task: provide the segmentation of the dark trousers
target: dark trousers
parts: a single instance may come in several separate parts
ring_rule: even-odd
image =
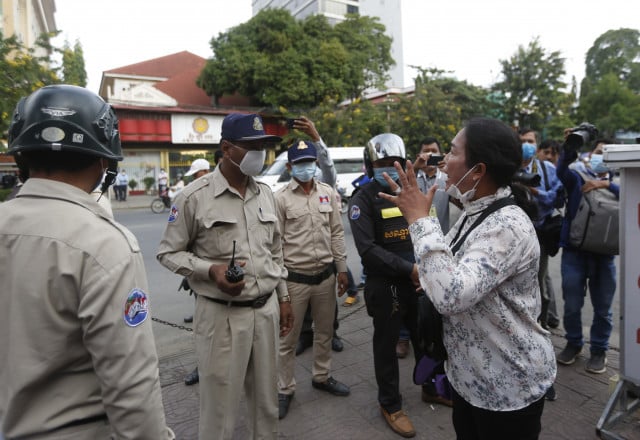
[[[369,275],[365,283],[364,294],[368,314],[373,318],[374,333],[373,338],[374,370],[378,387],[378,400],[381,406],[391,414],[402,409],[402,397],[399,390],[399,368],[396,347],[403,324],[410,332],[414,355],[416,361],[422,357],[422,353],[420,349],[416,338],[417,332],[417,295],[414,287],[409,280],[392,280],[376,278]]]
[[[313,327],[312,329],[313,320],[311,314],[311,305],[309,304],[306,309],[304,317],[301,332],[299,338],[309,338],[309,340],[313,340]],[[338,314],[338,307],[336,302],[334,317],[334,321],[333,328],[334,328],[333,337],[338,337],[336,332],[339,327]]]
[[[541,418],[544,406],[544,397],[524,408],[514,411],[491,411],[475,407],[464,400],[454,389],[453,394],[453,407],[452,418],[457,440],[537,440],[541,431]]]

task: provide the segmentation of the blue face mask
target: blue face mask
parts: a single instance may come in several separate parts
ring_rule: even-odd
[[[398,181],[399,177],[397,170],[393,167],[383,167],[379,168],[373,168],[374,174],[374,179],[385,188],[389,188],[389,185],[382,175],[385,171],[393,181]]]
[[[597,174],[607,172],[610,170],[604,165],[603,160],[603,155],[601,154],[592,154],[590,159],[590,163],[592,171]]]
[[[302,182],[308,182],[314,177],[316,170],[316,162],[304,162],[297,164],[292,164],[292,168],[291,173],[294,178]]]
[[[522,147],[523,160],[527,161],[533,157],[536,151],[536,147],[534,144],[528,143],[524,143],[523,142]]]

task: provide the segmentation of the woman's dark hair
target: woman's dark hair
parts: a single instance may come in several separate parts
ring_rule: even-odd
[[[554,153],[559,153],[561,144],[557,141],[553,139],[545,139],[538,147],[538,151],[548,149],[546,148],[551,148]]]
[[[511,127],[496,119],[478,117],[469,120],[465,125],[466,151],[466,165],[470,168],[479,163],[486,164],[486,173],[498,187],[510,186],[516,203],[533,219],[537,217],[537,205],[530,192],[525,186],[512,181],[513,176],[522,167],[522,151],[521,142],[516,132]]]

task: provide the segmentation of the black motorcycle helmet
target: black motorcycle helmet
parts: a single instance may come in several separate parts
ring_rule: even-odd
[[[122,152],[118,126],[118,120],[112,107],[96,94],[84,88],[70,85],[53,85],[41,88],[19,101],[14,111],[8,134],[9,148],[8,153],[13,155],[38,150],[66,151],[106,158],[111,161],[122,161]]]
[[[403,168],[405,168],[406,158],[406,152],[404,142],[398,135],[391,133],[383,133],[371,138],[364,149],[363,155],[366,170],[368,178],[373,178],[374,174],[373,169],[373,163],[379,159],[388,158],[393,158],[399,162]]]

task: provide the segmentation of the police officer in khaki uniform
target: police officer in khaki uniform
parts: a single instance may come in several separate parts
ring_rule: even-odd
[[[106,211],[91,193],[108,169],[104,192],[113,181],[121,155],[117,118],[111,107],[99,97],[83,88],[57,84],[39,89],[17,104],[9,131],[10,154],[17,155],[29,171],[29,176],[16,198],[0,205],[0,276],[3,286],[0,290],[0,401],[2,432],[6,439],[173,439],[174,435],[165,422],[158,371],[158,364],[149,312],[148,286],[141,252],[135,237]]]
[[[409,331],[416,361],[422,357],[417,338],[417,306],[419,282],[418,273],[407,223],[399,209],[393,203],[377,196],[381,192],[390,192],[389,186],[382,174],[386,173],[396,181],[398,173],[393,162],[398,161],[404,166],[406,158],[404,142],[399,136],[391,133],[383,133],[372,138],[364,149],[364,160],[367,173],[372,180],[360,188],[350,201],[349,216],[353,238],[367,276],[364,289],[364,295],[368,313],[373,319],[374,332],[373,340],[374,367],[378,389],[378,399],[383,417],[392,430],[404,437],[413,437],[416,433],[412,423],[402,408],[402,397],[399,390],[399,370],[396,346],[402,324]]]
[[[214,171],[188,185],[176,198],[157,255],[159,262],[175,273],[188,277],[190,286],[197,294],[194,322],[200,386],[199,438],[217,440],[232,439],[242,391],[246,392],[251,438],[277,439],[277,365],[279,336],[285,336],[291,329],[293,321],[286,284],[287,273],[283,263],[280,231],[277,222],[274,196],[270,188],[253,178],[261,172],[265,158],[265,146],[280,141],[280,137],[266,135],[259,115],[231,114],[223,119],[221,141],[223,160]],[[243,267],[244,279],[237,281],[224,275],[234,254],[235,242],[235,261]]]
[[[331,345],[334,323],[336,272],[338,283],[338,296],[343,296],[348,284],[344,235],[338,196],[332,186],[315,180],[317,154],[315,145],[311,142],[301,140],[293,144],[288,150],[288,161],[287,168],[293,177],[287,186],[280,189],[275,196],[277,204],[278,219],[283,242],[284,264],[288,271],[287,288],[291,298],[291,305],[295,316],[303,316],[308,305],[311,305],[311,314],[315,324],[314,341],[314,354],[312,386],[338,396],[347,396],[350,392],[349,387],[337,381],[329,375],[331,364]],[[296,387],[294,374],[296,346],[303,320],[297,319],[293,331],[280,340],[280,361],[278,379],[279,418],[285,417]]]

